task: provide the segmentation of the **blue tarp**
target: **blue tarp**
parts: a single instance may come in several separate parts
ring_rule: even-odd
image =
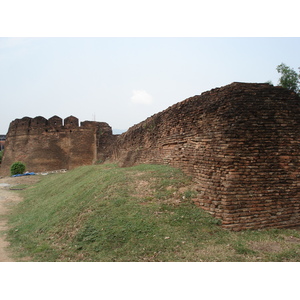
[[[33,175],[37,175],[33,172],[26,172],[28,173],[20,174],[13,175],[10,177],[17,177],[24,176]]]

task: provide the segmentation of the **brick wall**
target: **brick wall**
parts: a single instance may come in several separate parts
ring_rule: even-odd
[[[6,147],[0,171],[0,175],[9,175],[11,164],[16,161],[21,161],[25,163],[28,171],[40,172],[61,169],[72,169],[79,166],[94,164],[99,158],[103,160],[107,157],[106,148],[101,144],[110,142],[108,137],[113,135],[111,128],[107,123],[101,122],[92,122],[88,121],[82,122],[80,127],[77,118],[72,116],[66,118],[63,123],[61,118],[54,116],[48,120],[42,117],[31,118],[25,117],[21,119],[17,119],[11,122],[6,139]],[[103,151],[99,154],[99,149]]]
[[[187,174],[192,176],[196,182],[198,195],[194,200],[196,204],[222,220],[222,226],[234,230],[271,227],[291,227],[300,226],[300,98],[294,93],[280,87],[274,87],[268,84],[232,83],[232,84],[203,93],[180,102],[134,126],[120,136],[112,135],[111,127],[106,123],[85,121],[78,125],[78,119],[72,116],[64,120],[56,116],[47,120],[42,117],[17,119],[11,123],[7,136],[5,153],[0,171],[0,175],[8,175],[11,163],[18,160],[24,161],[29,171],[39,171],[61,169],[68,169],[108,159],[119,162],[120,166],[130,166],[141,163],[166,164],[180,168]]]
[[[249,228],[280,227],[300,226],[300,100],[297,95],[285,89],[267,84],[233,83],[227,86],[209,91],[182,101],[132,127],[125,133],[118,137],[116,144],[112,150],[112,158],[118,161],[123,167],[141,163],[168,164],[180,168],[186,173],[193,176],[198,186],[198,196],[195,202],[221,220],[224,227],[239,230]]]

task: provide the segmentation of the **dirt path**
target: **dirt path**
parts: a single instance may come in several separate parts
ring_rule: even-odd
[[[0,262],[12,262],[15,260],[11,256],[8,248],[9,244],[5,238],[5,231],[8,229],[7,224],[7,217],[12,206],[23,200],[15,191],[9,189],[16,187],[21,184],[32,184],[38,181],[38,178],[34,176],[25,176],[23,177],[19,177],[15,178],[9,177],[1,178],[0,181]]]

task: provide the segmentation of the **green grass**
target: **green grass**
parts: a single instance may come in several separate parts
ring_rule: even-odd
[[[236,232],[227,231],[218,226],[219,221],[213,218],[207,213],[194,205],[191,199],[197,195],[192,181],[179,170],[166,166],[144,165],[128,168],[120,168],[112,164],[81,167],[63,174],[57,174],[43,177],[39,183],[24,191],[19,191],[26,199],[14,208],[9,220],[10,228],[8,235],[13,251],[19,260],[44,261],[213,261],[300,261],[300,236],[297,230],[267,230]]]

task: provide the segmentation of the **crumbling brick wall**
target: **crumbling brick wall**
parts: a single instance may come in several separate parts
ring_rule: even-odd
[[[48,120],[43,117],[37,117],[33,118],[25,117],[21,119],[17,119],[11,122],[7,135],[6,147],[0,171],[0,175],[9,175],[11,164],[16,161],[21,161],[25,163],[28,171],[40,172],[61,169],[72,169],[79,166],[94,164],[99,158],[103,160],[108,156],[106,149],[101,143],[111,143],[112,130],[108,124],[103,122],[94,122],[86,121],[80,123],[76,117],[71,116],[63,120],[59,116],[54,116]]]
[[[193,176],[198,186],[198,196],[195,202],[221,220],[224,227],[236,230],[251,228],[278,227],[300,226],[300,99],[296,94],[280,87],[274,87],[268,84],[233,83],[227,86],[209,91],[182,101],[132,127],[118,138],[113,150],[113,159],[117,160],[124,166],[142,163],[168,164],[180,168],[186,173]]]
[[[119,136],[114,136],[108,123],[85,121],[79,127],[77,118],[71,116],[63,121],[57,115],[47,120],[42,117],[17,119],[11,123],[7,136],[5,152],[0,172],[1,175],[8,175],[10,165],[15,161],[20,160],[26,163],[28,170],[37,172],[47,170],[68,169],[108,159],[119,162],[123,167],[141,163],[167,164],[180,168],[187,174],[192,176],[197,184],[198,197],[194,199],[197,204],[221,220],[223,227],[238,230],[250,228],[281,227],[300,226],[300,98],[296,94],[281,87],[274,87],[268,84],[233,83],[227,86],[209,91],[182,101],[132,127],[125,133]]]

